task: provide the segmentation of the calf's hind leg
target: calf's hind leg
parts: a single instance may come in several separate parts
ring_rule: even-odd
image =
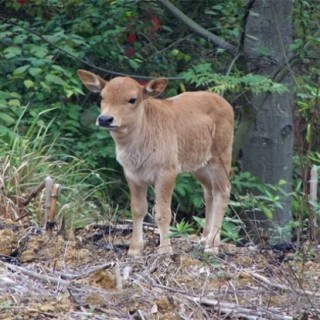
[[[211,228],[207,237],[205,245],[205,252],[215,254],[217,254],[219,250],[220,240],[220,236],[224,215],[229,202],[230,196],[231,186],[229,180],[229,168],[223,167],[222,165],[218,165],[210,164],[210,170],[213,183],[212,185],[213,207],[213,217],[212,221]]]
[[[193,173],[194,177],[199,181],[202,187],[204,193],[205,207],[205,223],[203,231],[201,238],[201,242],[206,242],[206,238],[207,239],[210,232],[213,221],[213,191],[212,193],[213,187],[213,183],[211,175],[209,171],[208,172],[208,167],[204,167],[194,172]]]

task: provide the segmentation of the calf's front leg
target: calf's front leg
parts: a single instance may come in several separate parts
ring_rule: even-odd
[[[129,256],[136,256],[142,254],[143,248],[144,247],[143,240],[143,220],[147,212],[147,208],[148,208],[146,196],[147,196],[147,184],[143,182],[138,183],[126,176],[126,179],[129,187],[131,199],[131,210],[133,222],[133,229],[132,236],[130,242],[128,253]]]
[[[159,254],[172,253],[172,250],[169,235],[169,228],[171,220],[171,200],[175,182],[176,174],[170,171],[163,172],[159,172],[155,182],[155,191],[156,195],[155,210],[155,219],[160,232],[160,245],[158,250]]]

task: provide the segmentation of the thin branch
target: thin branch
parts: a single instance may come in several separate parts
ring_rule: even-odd
[[[78,274],[70,274],[64,271],[60,274],[61,279],[72,280],[80,279],[88,277],[93,273],[110,268],[112,268],[116,266],[116,263],[112,262],[110,262],[90,268],[82,273]]]
[[[277,310],[271,308],[258,310],[242,307],[234,303],[225,302],[218,300],[203,298],[184,296],[188,299],[196,303],[213,307],[214,310],[227,314],[235,315],[238,317],[242,317],[246,319],[254,320],[261,319],[286,320],[293,320],[293,317],[283,314]]]
[[[295,288],[290,287],[283,284],[272,282],[270,280],[263,276],[254,272],[247,270],[243,272],[255,279],[263,282],[271,287],[282,290],[287,291],[295,292],[300,294],[313,296],[318,297],[320,297],[320,293],[315,292],[301,289]]]
[[[175,6],[168,0],[158,0],[168,11],[182,22],[191,30],[202,37],[211,42],[215,44],[219,47],[226,50],[229,54],[235,55],[238,51],[236,47],[233,45],[220,38],[206,29],[201,26],[187,16]]]
[[[45,186],[45,182],[43,180],[38,186],[34,188],[28,196],[23,200],[21,204],[24,206],[27,206],[39,193],[43,190]]]
[[[70,284],[70,281],[62,280],[64,279],[54,277],[47,275],[43,275],[26,268],[20,266],[14,265],[0,261],[0,264],[4,265],[7,268],[13,271],[17,272],[21,272],[26,275],[30,276],[41,281],[56,285],[58,284],[67,286],[67,288]]]
[[[277,310],[270,308],[266,310],[262,309],[258,310],[242,307],[236,304],[214,299],[209,299],[205,297],[196,297],[188,292],[165,286],[156,284],[153,284],[153,286],[170,291],[175,293],[182,294],[184,297],[198,305],[205,305],[213,308],[215,311],[230,315],[230,314],[247,319],[263,319],[286,320],[292,320],[293,317],[283,314]]]
[[[249,0],[245,7],[245,13],[241,22],[241,32],[239,41],[238,50],[242,52],[243,50],[246,34],[245,29],[246,31],[246,26],[248,19],[250,13],[253,6],[256,1],[257,0]]]

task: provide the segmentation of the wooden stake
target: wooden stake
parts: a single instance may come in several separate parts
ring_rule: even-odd
[[[310,174],[310,179],[309,184],[310,182],[309,200],[311,211],[309,218],[309,225],[310,239],[318,243],[319,239],[319,231],[317,218],[317,214],[315,211],[315,205],[317,202],[317,195],[318,177],[318,173],[317,169],[318,169],[316,165],[313,165]]]

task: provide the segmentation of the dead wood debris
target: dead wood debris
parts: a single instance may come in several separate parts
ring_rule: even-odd
[[[146,228],[146,254],[138,258],[127,258],[125,249],[105,250],[105,243],[111,240],[114,244],[127,242],[131,234],[124,233],[118,228],[109,228],[106,235],[91,241],[83,241],[92,238],[97,231],[97,226],[88,227],[75,231],[75,235],[69,242],[60,236],[51,236],[41,233],[30,233],[27,229],[11,228],[0,230],[0,301],[0,316],[5,315],[4,320],[23,315],[23,319],[121,319],[250,319],[282,319],[286,320],[299,318],[303,315],[316,319],[320,314],[319,280],[320,276],[319,258],[301,264],[288,262],[274,263],[272,251],[261,254],[259,250],[225,245],[221,250],[221,257],[209,257],[202,254],[194,239],[173,239],[174,256],[160,256],[154,253],[153,244],[157,234],[153,230]],[[24,250],[12,260],[8,259],[12,252],[16,252],[15,245],[19,246],[24,238]],[[1,237],[11,246],[1,246]],[[1,248],[5,248],[6,252],[1,252]]]
[[[49,299],[45,308],[43,304],[27,308],[27,314],[60,319],[101,319],[105,316],[111,319],[251,319],[282,319],[287,320],[294,319],[296,315],[288,306],[289,297],[288,293],[297,293],[298,291],[286,285],[272,281],[252,270],[240,268],[233,264],[221,261],[217,266],[209,265],[183,254],[171,257],[163,256],[158,256],[154,254],[137,259],[124,258],[117,261],[114,255],[112,261],[71,270],[55,270],[35,264],[24,266],[14,265],[0,261],[0,297],[6,292],[10,303],[16,305],[12,310],[20,311],[17,307],[27,292],[35,301],[45,298]],[[284,291],[287,302],[277,306],[271,306],[264,302],[262,298],[268,298],[268,294],[281,296]],[[101,287],[99,282],[105,275],[101,273],[106,270],[114,277],[114,284],[107,287]],[[49,303],[54,295],[61,302],[60,308],[69,309],[63,311],[65,317],[61,315],[61,310],[54,304]],[[313,300],[320,296],[317,292],[299,290],[300,294],[311,295]],[[253,301],[258,295],[261,299],[258,304]],[[312,312],[320,312],[315,307]],[[258,285],[263,281],[264,287]],[[233,292],[232,287],[236,289],[237,293]],[[95,281],[90,281],[94,275]],[[94,314],[89,311],[94,308]]]

